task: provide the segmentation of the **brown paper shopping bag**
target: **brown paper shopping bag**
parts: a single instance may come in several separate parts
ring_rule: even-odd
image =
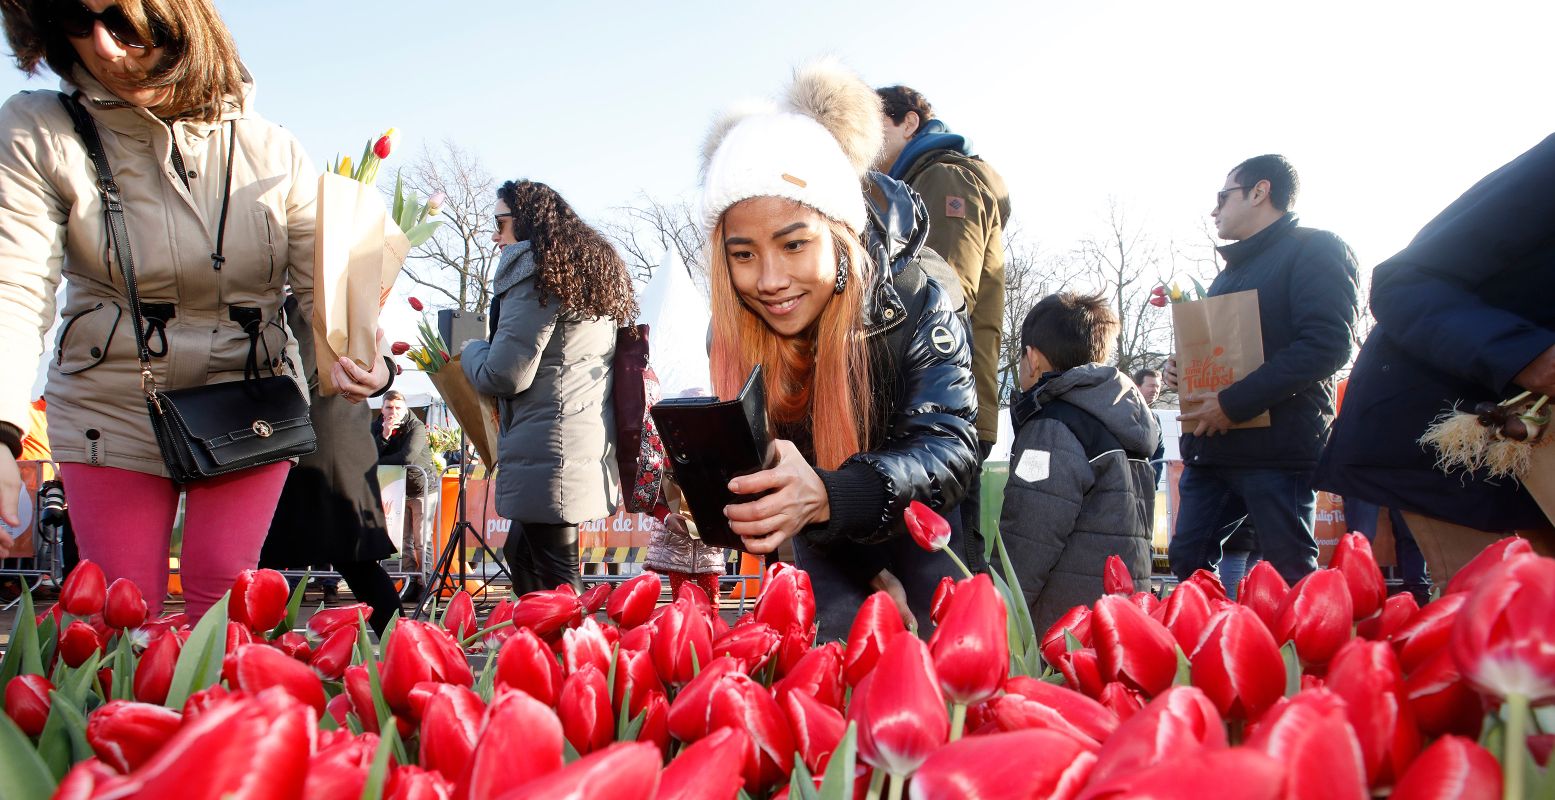
[[[1264,363],[1260,316],[1256,289],[1172,305],[1174,330],[1182,413],[1196,411],[1200,404],[1185,399],[1201,391],[1218,391],[1245,377]],[[1271,421],[1267,411],[1250,420],[1233,425],[1233,429],[1269,427]]]
[[[1532,447],[1532,460],[1528,470],[1520,479],[1523,485],[1534,498],[1549,521],[1555,522],[1555,442],[1547,434]]]
[[[468,438],[475,446],[480,457],[489,469],[497,464],[497,445],[500,428],[497,408],[495,400],[478,392],[468,380],[463,371],[461,357],[457,355],[442,368],[427,375]]]
[[[327,365],[344,355],[368,370],[379,356],[376,339],[379,314],[410,250],[409,240],[389,216],[383,199],[373,187],[331,172],[320,176],[317,212],[313,306],[313,325],[321,394],[336,394]]]

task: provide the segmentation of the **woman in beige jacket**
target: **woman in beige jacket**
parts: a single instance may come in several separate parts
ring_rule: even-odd
[[[252,83],[211,0],[57,0],[48,4],[4,1],[0,8],[17,65],[31,74],[43,64],[62,77],[62,89],[93,118],[121,193],[155,380],[163,390],[241,379],[246,366],[297,376],[296,347],[281,309],[288,283],[298,295],[303,315],[310,314],[317,173],[294,136],[251,110]],[[255,565],[289,465],[283,461],[181,486],[171,481],[153,434],[140,382],[135,333],[123,274],[105,225],[105,212],[88,152],[57,92],[19,92],[0,109],[0,337],[13,356],[0,385],[0,441],[15,449],[44,332],[53,320],[56,285],[65,280],[63,320],[48,368],[49,433],[61,468],[81,555],[102,565],[109,577],[135,580],[156,612],[165,591],[169,537],[181,488],[188,491],[181,562],[188,612],[197,618],[228,589],[239,571]],[[388,384],[387,367],[380,363],[369,373],[344,360],[331,368],[346,397],[359,400]],[[0,458],[0,518],[15,521],[19,482],[13,461]],[[225,208],[222,258],[213,258]],[[0,557],[13,543],[0,533]]]

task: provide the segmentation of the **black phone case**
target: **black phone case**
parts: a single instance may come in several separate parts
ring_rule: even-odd
[[[756,498],[732,493],[726,488],[731,479],[770,468],[775,460],[767,419],[762,366],[755,366],[736,399],[725,401],[706,397],[666,399],[654,405],[651,412],[666,451],[673,478],[687,500],[700,538],[707,545],[744,550],[743,539],[730,529],[723,507]]]

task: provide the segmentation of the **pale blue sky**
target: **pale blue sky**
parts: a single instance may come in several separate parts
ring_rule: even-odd
[[[1549,32],[1555,29],[1555,3],[1308,2],[878,3],[594,3],[217,0],[258,83],[258,110],[295,131],[319,164],[393,125],[401,129],[407,151],[447,137],[472,151],[498,176],[549,181],[594,219],[643,191],[668,196],[693,190],[698,146],[709,119],[731,101],[777,92],[793,65],[818,54],[839,55],[873,84],[906,83],[923,91],[951,127],[967,134],[1008,179],[1017,221],[1027,235],[1060,253],[1101,227],[1110,195],[1159,237],[1195,239],[1227,169],[1246,156],[1279,151],[1295,161],[1305,186],[1298,208],[1308,222],[1346,237],[1368,267],[1399,249],[1426,220],[1476,179],[1555,131]],[[15,70],[0,70],[0,92],[55,86],[53,76],[27,81]]]

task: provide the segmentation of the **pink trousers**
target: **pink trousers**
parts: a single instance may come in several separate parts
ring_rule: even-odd
[[[101,565],[110,583],[117,578],[129,578],[141,588],[153,617],[159,616],[167,589],[170,541],[181,489],[171,479],[117,468],[64,462],[60,467],[80,556]],[[255,568],[291,464],[284,461],[188,484],[180,565],[186,612],[195,621],[230,589],[241,570]]]

